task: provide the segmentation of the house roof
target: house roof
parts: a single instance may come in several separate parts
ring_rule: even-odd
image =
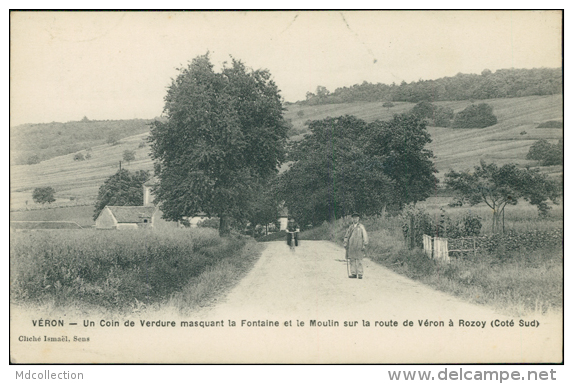
[[[142,185],[147,186],[154,186],[158,184],[158,180],[157,177],[153,176],[147,181]]]
[[[151,218],[156,208],[152,206],[105,206],[111,211],[118,223],[137,223],[142,221],[142,218]]]
[[[279,217],[288,217],[288,209],[284,206],[279,209]]]

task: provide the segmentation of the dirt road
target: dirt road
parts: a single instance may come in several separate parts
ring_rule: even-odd
[[[214,305],[183,318],[175,313],[146,313],[118,319],[118,326],[106,327],[99,325],[103,319],[92,318],[95,326],[82,326],[87,319],[61,317],[79,325],[51,329],[32,327],[32,318],[19,311],[11,312],[11,357],[17,362],[186,363],[417,363],[560,362],[562,354],[562,319],[560,315],[530,317],[522,319],[500,315],[488,308],[472,305],[396,274],[366,259],[364,263],[364,280],[348,279],[343,248],[327,241],[303,241],[293,254],[283,242],[267,243],[260,259],[240,283]],[[36,336],[42,339],[45,335],[89,338],[89,342],[75,343],[18,342],[20,336]],[[520,319],[539,326],[535,327],[519,327]],[[133,321],[132,326],[126,326],[126,321]],[[496,327],[503,322],[509,326]],[[162,320],[164,325],[155,326]]]
[[[343,248],[326,241],[303,241],[293,254],[283,242],[268,243],[261,258],[254,268],[222,302],[200,316],[209,319],[232,318],[237,320],[237,327],[252,334],[254,347],[251,353],[272,361],[401,363],[426,362],[491,362],[558,361],[561,355],[561,317],[555,316],[522,319],[526,321],[538,320],[540,324],[538,328],[519,327],[519,319],[501,315],[486,307],[472,305],[404,277],[366,259],[364,261],[364,280],[348,279]],[[243,320],[254,322],[267,319],[280,321],[281,326],[279,330],[239,324]],[[513,320],[514,327],[494,327],[491,323]],[[270,341],[257,337],[262,332],[272,332]],[[284,327],[282,323],[291,320],[292,328]],[[312,319],[321,322],[323,326],[311,325]],[[296,320],[306,323],[302,328],[296,325]],[[413,326],[404,326],[405,321],[412,322]],[[259,354],[261,345],[266,352]]]

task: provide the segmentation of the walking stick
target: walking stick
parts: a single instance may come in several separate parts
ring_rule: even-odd
[[[350,277],[350,260],[348,256],[348,249],[346,249],[346,253],[345,258],[346,256],[347,272],[347,277]]]

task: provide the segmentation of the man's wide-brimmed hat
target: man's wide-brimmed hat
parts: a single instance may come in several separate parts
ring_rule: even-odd
[[[357,212],[353,212],[355,213],[352,213],[351,217],[360,217],[360,216]]]

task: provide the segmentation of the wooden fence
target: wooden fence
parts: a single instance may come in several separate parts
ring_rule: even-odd
[[[425,234],[423,235],[424,251],[429,258],[441,261],[442,262],[450,262],[448,247],[448,238],[432,237]]]
[[[462,253],[473,252],[475,257],[477,252],[476,237],[466,238],[450,239],[446,238],[434,237],[424,234],[423,237],[424,252],[429,258],[438,260],[444,262],[451,262],[450,253],[460,254]],[[449,249],[449,245],[453,245],[454,249]]]

